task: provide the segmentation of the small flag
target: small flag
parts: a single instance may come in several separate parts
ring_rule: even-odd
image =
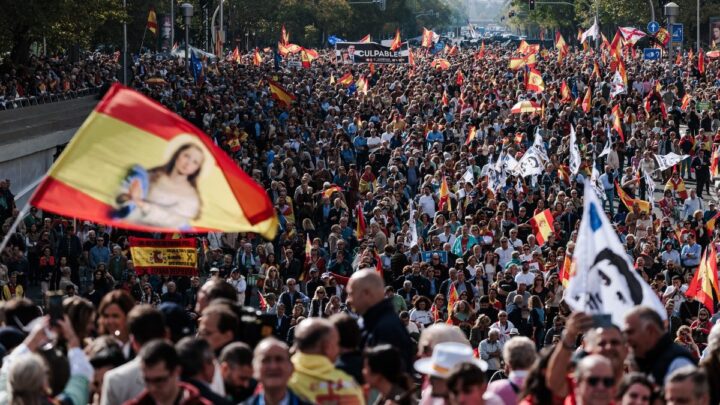
[[[286,90],[278,83],[272,80],[268,79],[268,85],[269,85],[272,97],[282,105],[286,107],[290,107],[296,98],[295,96],[291,94]]]
[[[331,185],[330,187],[323,191],[323,196],[329,198],[335,193],[338,192],[338,193],[342,193],[342,188],[336,185]]]
[[[570,280],[575,274],[575,265],[576,263],[571,256],[568,251],[566,251],[562,268],[561,268],[558,276],[559,280],[564,288],[567,288]]]
[[[537,240],[538,245],[542,246],[548,239],[553,230],[554,219],[550,210],[547,209],[532,217],[530,220],[535,235]]]
[[[368,34],[362,38],[357,42],[361,43],[369,43],[371,42],[371,38],[370,34]]]
[[[691,100],[689,93],[686,93],[683,97],[681,101],[681,110],[683,111],[687,111],[687,109]]]
[[[429,48],[433,46],[433,42],[434,32],[426,29],[427,28],[423,28],[423,31],[421,45],[422,47]]]
[[[591,90],[589,86],[587,86],[587,90],[581,105],[582,109],[586,114],[589,113],[592,105]]]
[[[537,93],[545,91],[545,86],[542,77],[541,73],[534,68],[531,67],[527,74],[527,84],[526,86],[528,91],[532,91]]]
[[[262,290],[256,290],[258,291],[259,305],[259,309],[264,312],[265,310],[266,312],[268,307],[267,302],[261,291]]]
[[[720,176],[720,146],[715,146],[713,152],[711,159],[711,163],[710,167],[711,175],[714,177]]]
[[[156,14],[155,9],[151,7],[149,10],[146,26],[146,28],[152,32],[154,36],[155,35],[157,31],[157,18]]]
[[[357,218],[356,229],[356,235],[357,239],[363,239],[366,233],[366,224],[362,208],[362,207],[359,203],[356,207],[356,214]]]
[[[343,85],[347,87],[351,85],[354,81],[353,76],[349,71],[339,78],[338,83]]]
[[[281,30],[281,36],[280,43],[283,45],[287,46],[289,43],[289,34],[286,29],[284,24],[283,23]]]
[[[714,301],[713,292],[716,297],[720,297],[720,290],[718,287],[718,274],[715,244],[711,242],[706,249],[704,256],[692,280],[689,285],[685,295],[688,297],[694,297],[707,308],[711,315],[714,313]]]
[[[260,66],[262,63],[262,57],[260,54],[258,49],[256,48],[253,55],[253,64],[256,66]]]
[[[462,86],[463,83],[465,78],[463,72],[460,70],[458,70],[456,74],[456,83],[458,86]]]
[[[236,46],[233,51],[231,58],[234,61],[238,64],[242,63],[241,62],[241,58],[240,56],[238,47]]]
[[[634,204],[637,204],[640,211],[643,212],[650,213],[651,206],[649,202],[629,197],[625,191],[621,188],[617,182],[615,182],[616,191],[619,198],[628,210],[632,212]]]
[[[400,49],[402,43],[401,40],[400,33],[400,29],[398,28],[397,27],[395,36],[392,43],[391,42],[390,50],[394,52]]]
[[[451,201],[450,196],[449,189],[445,176],[443,178],[439,192],[439,210],[441,211],[445,210],[448,211],[452,211]]]
[[[474,126],[470,126],[469,129],[468,134],[466,139],[465,144],[466,145],[470,144],[476,137],[476,127]]]
[[[459,295],[455,286],[455,282],[451,282],[448,291],[448,300],[447,304],[448,310],[448,316],[447,323],[452,325],[452,316],[453,308],[459,299]]]

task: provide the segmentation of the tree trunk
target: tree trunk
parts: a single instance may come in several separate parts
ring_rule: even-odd
[[[18,27],[20,28],[13,32],[12,41],[13,44],[10,55],[10,59],[14,65],[27,65],[30,60],[30,49],[32,42],[28,35],[30,28],[29,26]]]

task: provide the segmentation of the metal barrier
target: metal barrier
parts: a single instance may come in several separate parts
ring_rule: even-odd
[[[100,86],[96,87],[93,87],[67,91],[68,92],[46,94],[37,96],[21,97],[15,98],[11,100],[0,100],[0,110],[9,110],[29,107],[37,105],[63,101],[96,94],[99,92]]]

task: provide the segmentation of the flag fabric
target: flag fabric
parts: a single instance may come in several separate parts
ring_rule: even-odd
[[[456,73],[456,84],[459,86],[461,86],[464,82],[465,77],[464,76],[463,72],[460,70],[459,69]]]
[[[710,168],[711,176],[715,177],[720,176],[720,147],[716,146],[715,146],[712,154]]]
[[[440,58],[433,60],[431,63],[431,67],[438,70],[446,70],[450,68],[450,63],[447,59],[441,58]]]
[[[260,66],[262,63],[262,57],[258,49],[256,48],[253,55],[253,64],[256,66]]]
[[[583,112],[588,113],[589,113],[592,105],[591,90],[589,86],[588,85],[586,93],[582,101],[581,105]]]
[[[435,304],[433,302],[433,304],[430,309],[430,312],[432,316],[433,322],[434,323],[440,320],[441,320],[441,314],[439,310]]]
[[[115,84],[108,91],[74,136],[32,196],[30,205],[61,215],[146,232],[256,232],[269,239],[274,239],[278,224],[275,210],[264,189],[243,172],[209,137],[191,124],[154,101],[122,85]]]
[[[720,216],[720,212],[716,213],[711,219],[706,222],[705,225],[707,231],[709,235],[712,235],[715,229],[717,220]]]
[[[575,274],[576,265],[575,267],[575,261],[571,255],[570,256],[566,250],[564,258],[563,265],[559,273],[558,278],[564,288],[567,289],[570,280]]]
[[[390,50],[394,52],[400,49],[402,43],[400,33],[400,29],[398,28],[397,27],[396,32],[393,41],[390,46]]]
[[[444,89],[441,100],[443,106],[448,106],[449,104],[449,100],[446,89],[445,91]]]
[[[306,236],[305,255],[305,259],[307,263],[311,260],[312,244],[311,242],[309,232]]]
[[[714,313],[715,300],[713,294],[714,293],[716,297],[720,297],[720,290],[718,286],[717,252],[714,243],[710,243],[706,249],[703,258],[698,267],[692,280],[689,285],[685,295],[688,297],[694,297],[707,308],[712,316]]]
[[[628,211],[632,211],[635,204],[637,204],[640,211],[643,212],[650,213],[651,209],[651,206],[649,202],[638,199],[632,198],[623,190],[617,182],[615,182],[615,187],[619,198],[624,205],[628,210]]]
[[[633,45],[640,39],[646,36],[646,33],[636,28],[632,27],[619,27],[618,30],[621,34],[625,42],[629,43]]]
[[[233,51],[232,54],[231,59],[238,64],[242,63],[241,62],[241,58],[240,56],[238,47],[236,46]]]
[[[452,324],[452,313],[455,305],[459,299],[459,295],[455,286],[455,282],[451,282],[448,291],[448,299],[447,303],[448,313],[448,318],[446,322],[449,324]]]
[[[356,207],[356,214],[357,218],[356,229],[356,235],[357,239],[361,239],[365,237],[366,231],[366,224],[364,216],[362,209],[362,207],[359,203]]]
[[[157,32],[157,18],[156,14],[155,9],[151,7],[149,10],[146,26],[146,28],[150,31],[155,35]]]
[[[674,175],[665,183],[664,191],[671,191],[678,198],[684,200],[688,198],[688,193],[683,179],[679,175],[676,180]]]
[[[624,134],[622,124],[622,112],[619,103],[612,108],[611,112],[613,116],[613,128],[624,143],[624,139],[625,141]]]
[[[425,28],[423,28],[423,30],[421,44],[422,47],[429,48],[433,46],[433,44],[436,34],[432,31]]]
[[[612,40],[610,44],[610,55],[617,59],[621,59],[622,55],[623,38],[619,31],[616,31],[615,35]]]
[[[370,34],[368,34],[362,38],[357,42],[361,43],[369,43],[371,42],[371,38]]]
[[[373,256],[376,264],[375,269],[375,271],[379,274],[382,279],[384,279],[384,271],[382,263],[382,260],[376,249],[373,249]]]
[[[130,248],[130,252],[133,262],[135,270],[138,275],[151,274],[177,276],[196,276],[198,272],[197,267],[197,259],[198,253],[196,247],[197,243],[195,238],[173,238],[169,239],[150,239],[134,237],[129,237],[128,240]]]
[[[474,126],[470,126],[468,131],[467,138],[466,137],[465,145],[469,145],[476,137],[476,127]]]
[[[448,186],[445,176],[443,178],[439,192],[439,210],[441,211],[445,210],[446,211],[452,211],[452,205]]]
[[[481,46],[475,58],[477,60],[479,60],[485,57],[485,46],[484,39],[481,43]]]
[[[342,76],[338,79],[338,83],[343,85],[347,87],[351,85],[354,81],[353,76],[349,71]]]
[[[572,96],[569,88],[565,80],[563,80],[561,86],[560,91],[561,99],[560,101],[564,103],[568,103],[572,101]]]
[[[558,51],[566,55],[569,51],[569,48],[561,33],[558,31],[556,31],[555,36],[556,42],[555,46]]]
[[[296,98],[295,96],[291,94],[286,90],[278,83],[272,80],[267,80],[271,93],[272,97],[282,105],[286,107],[290,107]]]
[[[294,44],[286,44],[278,43],[278,51],[282,57],[286,57],[288,54],[292,54],[300,52],[303,48],[298,45]]]
[[[599,34],[599,27],[597,19],[595,19],[593,25],[587,30],[582,33],[580,37],[580,43],[584,43],[588,37],[592,37],[594,38],[598,36]]]
[[[554,219],[550,210],[547,209],[532,217],[530,221],[534,233],[537,240],[538,245],[542,246],[548,239],[550,234],[553,233],[553,229]]]
[[[409,217],[408,221],[409,225],[409,230],[408,235],[406,238],[406,245],[411,248],[418,244],[418,237],[417,226],[415,218],[416,209],[415,211],[413,200],[410,200],[409,212]]]
[[[368,91],[368,82],[364,75],[357,80],[356,87],[358,94],[366,95]]]
[[[702,48],[699,50],[698,57],[698,63],[697,68],[698,66],[698,72],[702,75],[704,75],[705,71],[705,53]]]
[[[283,23],[281,30],[281,37],[280,42],[281,44],[286,46],[290,43],[289,40],[289,34],[284,24]]]
[[[202,81],[204,76],[204,68],[203,64],[201,60],[197,58],[194,51],[191,51],[190,60],[190,65],[193,75],[195,82]]]
[[[577,175],[579,171],[581,163],[581,158],[579,148],[577,144],[576,136],[576,132],[573,126],[571,124],[570,129],[569,145],[570,157],[569,166],[570,170],[573,175]]]
[[[522,57],[515,58],[511,58],[509,62],[509,68],[513,70],[517,70],[526,66],[534,66],[537,62],[537,58],[536,54],[530,54],[530,55]]]
[[[267,311],[268,305],[266,300],[264,296],[263,295],[261,290],[257,290],[259,303],[259,309],[264,312]]]
[[[335,193],[342,193],[342,188],[336,185],[331,185],[331,186],[324,190],[323,192],[323,196],[329,198]]]
[[[616,70],[613,76],[611,84],[611,90],[610,94],[612,98],[613,98],[620,94],[627,94],[627,88],[626,83],[618,70]]]
[[[570,279],[565,299],[573,310],[586,312],[590,314],[610,314],[613,324],[619,326],[623,325],[625,314],[640,304],[654,309],[663,320],[667,319],[667,314],[663,305],[655,292],[642,278],[639,272],[635,271],[633,264],[602,208],[602,204],[588,183],[584,190],[584,207],[574,254],[576,265],[575,275]]]
[[[567,186],[571,185],[570,184],[570,170],[568,166],[564,164],[560,164],[558,168],[558,178]]]
[[[655,154],[654,156],[658,164],[658,170],[662,171],[670,168],[681,162],[683,160],[690,157],[689,155],[678,155],[673,152],[671,152],[665,155],[659,155]]]
[[[599,65],[597,61],[593,61],[593,70],[591,73],[591,79],[594,78],[600,78],[601,76],[600,69]]]
[[[686,93],[683,97],[681,101],[681,110],[683,111],[687,111],[688,106],[689,108],[689,103],[691,100],[689,93]]]
[[[545,91],[545,86],[544,82],[542,78],[542,74],[537,70],[531,66],[527,74],[527,82],[526,87],[528,91],[532,91],[537,93]]]
[[[627,85],[627,71],[626,66],[623,60],[619,58],[616,71],[619,73],[622,78],[625,85]]]
[[[661,27],[655,35],[655,37],[656,41],[660,43],[663,47],[667,46],[667,45],[671,38],[669,33],[666,28]]]

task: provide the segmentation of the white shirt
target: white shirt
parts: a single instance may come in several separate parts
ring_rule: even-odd
[[[436,210],[435,201],[432,195],[427,195],[423,194],[418,200],[418,204],[420,208],[423,213],[427,213],[431,218],[434,218]]]
[[[507,264],[512,258],[512,254],[514,250],[508,242],[508,246],[505,250],[500,247],[495,249],[494,253],[498,255],[499,257],[498,264],[504,269]]]
[[[532,273],[528,271],[527,273],[519,272],[515,277],[515,282],[519,284],[522,283],[529,287],[533,285],[535,278],[535,274]]]

